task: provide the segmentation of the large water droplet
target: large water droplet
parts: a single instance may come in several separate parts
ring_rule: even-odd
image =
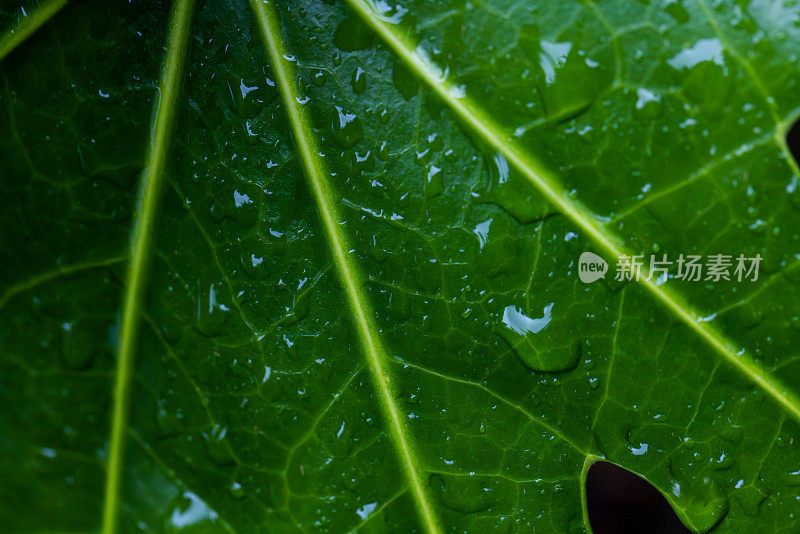
[[[536,336],[547,328],[551,322],[554,303],[550,303],[543,308],[542,317],[528,317],[518,306],[508,305],[504,310],[502,321],[502,325],[497,327],[496,332],[506,340],[523,363],[530,369],[542,371],[564,371],[572,368],[577,364],[578,354],[566,347],[554,345],[550,339]]]
[[[534,190],[522,179],[512,179],[509,164],[504,155],[496,152],[493,157],[486,160],[489,176],[488,183],[484,190],[479,193],[479,201],[497,204],[505,210],[520,223],[524,224],[532,222],[541,217],[544,209],[540,201],[536,198]]]
[[[730,505],[728,497],[722,488],[714,479],[697,474],[695,469],[689,467],[681,468],[673,458],[670,462],[669,470],[672,481],[672,492],[678,503],[698,531],[705,532],[709,531],[727,515]]]
[[[750,517],[755,517],[759,515],[761,506],[766,499],[768,495],[763,492],[754,486],[748,485],[736,491],[734,495],[736,500],[739,504],[746,515]]]
[[[335,45],[342,51],[353,51],[368,48],[374,40],[374,34],[358,17],[346,17],[337,25],[333,39]]]
[[[192,531],[200,532],[221,527],[217,522],[218,514],[212,509],[197,495],[188,491],[186,491],[174,501],[165,527],[165,531],[170,533]]]

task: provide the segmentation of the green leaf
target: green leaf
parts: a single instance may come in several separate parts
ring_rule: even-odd
[[[800,113],[796,70],[800,6],[787,2],[482,2],[230,2],[122,3],[109,10],[92,1],[0,7],[0,137],[0,186],[7,206],[0,214],[0,520],[7,531],[298,532],[589,532],[584,483],[589,466],[602,459],[632,470],[658,487],[693,532],[792,532],[800,493],[800,357],[798,168],[784,137]],[[619,255],[719,254],[763,257],[757,281],[615,281],[613,266]],[[578,256],[592,250],[612,265],[604,280],[585,285],[578,279]]]

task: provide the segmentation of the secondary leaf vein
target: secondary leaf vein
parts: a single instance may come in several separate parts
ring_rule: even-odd
[[[132,378],[136,335],[141,316],[141,299],[146,280],[146,271],[152,243],[152,232],[156,218],[158,196],[164,172],[170,126],[174,115],[174,109],[189,40],[189,28],[194,0],[176,0],[172,8],[169,25],[168,50],[158,87],[160,99],[157,103],[154,119],[153,135],[146,168],[140,182],[139,203],[134,222],[121,321],[121,327],[113,394],[112,421],[106,479],[102,529],[104,534],[111,534],[115,531],[120,504],[125,443],[127,434],[129,400]]]
[[[541,162],[523,149],[482,109],[459,91],[453,91],[453,87],[441,74],[441,70],[424,55],[413,48],[397,27],[383,22],[367,0],[346,0],[347,4],[356,12],[369,27],[384,40],[391,50],[439,96],[463,122],[490,146],[504,155],[547,200],[564,214],[612,257],[631,254],[623,247],[621,238],[599,224],[600,219],[581,203],[568,197],[557,176]],[[768,373],[756,362],[708,322],[698,321],[699,315],[681,298],[669,289],[657,285],[655,280],[648,277],[640,277],[638,283],[691,330],[701,337],[721,356],[782,406],[796,419],[800,422],[800,401],[790,389]]]
[[[304,110],[298,102],[293,64],[287,57],[281,39],[277,9],[270,1],[250,0],[256,14],[274,70],[304,167],[335,262],[339,276],[357,327],[357,332],[363,347],[388,427],[390,437],[398,453],[402,467],[409,482],[420,517],[427,532],[434,534],[441,532],[431,504],[426,495],[407,431],[395,401],[396,397],[385,370],[386,355],[372,318],[373,314],[367,298],[361,294],[361,277],[356,266],[347,253],[346,238],[340,229],[341,221],[324,174],[323,165],[311,126]]]

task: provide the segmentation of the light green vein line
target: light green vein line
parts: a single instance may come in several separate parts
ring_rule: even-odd
[[[379,14],[364,0],[345,0],[348,5],[385,41],[392,51],[435,91],[459,118],[493,148],[504,155],[524,176],[534,186],[557,208],[612,257],[629,254],[622,245],[623,241],[607,229],[600,226],[598,217],[579,202],[570,198],[556,176],[545,165],[522,149],[513,138],[509,135],[478,106],[467,97],[462,97],[464,91],[455,89],[445,78],[442,70],[408,43],[398,27],[381,21]],[[773,377],[709,323],[698,320],[700,316],[680,297],[667,288],[656,285],[656,281],[642,277],[639,281],[649,293],[706,342],[719,354],[785,408],[795,418],[800,422],[800,401],[792,391]]]
[[[7,305],[10,300],[17,295],[60,277],[78,273],[83,271],[110,266],[122,261],[126,258],[120,257],[114,257],[110,258],[86,262],[57,268],[53,270],[36,275],[28,279],[13,285],[6,289],[0,298],[0,309]]]
[[[338,273],[357,327],[357,332],[363,347],[388,427],[390,437],[398,454],[401,465],[410,485],[417,509],[426,531],[431,534],[442,532],[428,500],[412,448],[411,441],[395,400],[396,396],[385,371],[387,357],[373,321],[373,314],[369,302],[361,293],[361,277],[356,266],[347,253],[346,238],[340,228],[342,223],[325,177],[325,172],[311,124],[298,100],[294,62],[288,59],[281,40],[279,19],[276,8],[270,1],[251,0],[286,108],[310,186],[335,259]]]
[[[163,177],[170,127],[174,114],[189,38],[189,30],[194,0],[175,0],[170,15],[167,54],[162,70],[158,89],[159,97],[156,104],[152,142],[148,156],[148,163],[140,181],[139,203],[132,233],[131,249],[124,297],[116,372],[113,394],[112,421],[107,469],[103,518],[103,534],[111,534],[115,532],[122,491],[121,487],[131,382],[137,329],[141,316],[140,309],[152,239],[152,232],[155,222],[160,184]]]
[[[0,62],[4,58],[29,37],[56,14],[66,5],[68,0],[48,0],[43,3],[32,13],[28,15],[23,15],[15,26],[6,31],[0,38]]]
[[[515,404],[510,400],[497,393],[488,387],[480,383],[465,379],[447,375],[442,373],[425,368],[421,366],[402,361],[394,360],[395,364],[411,368],[423,373],[438,377],[439,379],[474,388],[482,391],[489,396],[501,402],[507,406],[523,415],[535,424],[544,429],[585,457],[592,456],[589,452],[585,450],[556,428],[546,422],[542,419],[520,405]]]

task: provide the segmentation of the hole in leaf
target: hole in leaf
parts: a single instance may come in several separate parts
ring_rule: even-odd
[[[605,462],[597,462],[590,467],[587,476],[587,505],[590,524],[595,534],[679,534],[690,533],[677,516],[669,503],[659,491],[645,480],[621,467]]]
[[[787,142],[789,149],[793,156],[796,162],[800,165],[800,118],[793,125],[790,129],[787,135]]]

